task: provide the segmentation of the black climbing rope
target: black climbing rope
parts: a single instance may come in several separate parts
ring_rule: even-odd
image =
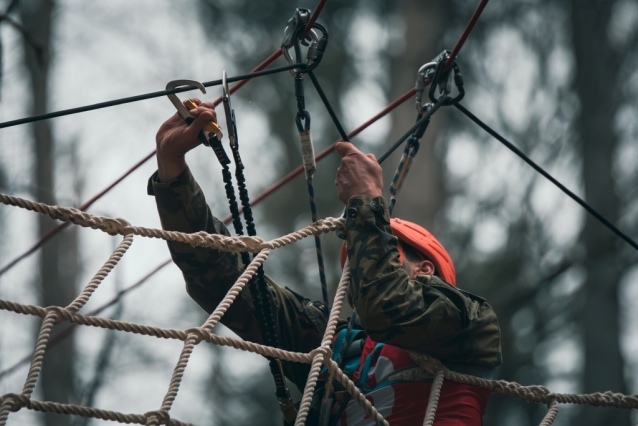
[[[301,44],[308,46],[305,62],[306,66],[304,69],[298,68],[290,71],[294,78],[295,94],[297,105],[297,110],[295,121],[299,134],[311,214],[311,219],[313,223],[318,220],[317,207],[315,198],[314,177],[316,170],[316,164],[311,132],[311,116],[305,105],[304,82],[305,76],[315,68],[320,62],[328,40],[328,33],[325,27],[315,22],[312,28],[308,33],[308,37],[300,40],[300,36],[304,31],[310,15],[309,10],[297,8],[284,31],[284,38],[282,44],[282,50],[287,60],[292,64],[292,59],[289,52],[290,47],[294,48],[297,63],[303,63]],[[320,236],[314,237],[323,303],[324,314],[328,315],[330,310],[324,260]],[[322,33],[321,39],[317,34],[316,30]]]
[[[244,173],[244,166],[240,156],[238,135],[234,110],[231,108],[230,95],[225,71],[224,70],[222,88],[223,92],[222,99],[225,111],[229,142],[235,166],[235,176],[237,181],[238,191],[248,235],[253,236],[257,235]],[[266,345],[276,348],[280,346],[271,296],[266,280],[263,265],[260,265],[249,283],[249,289],[251,293],[257,318],[261,326],[263,340]],[[285,419],[289,422],[296,417],[296,410],[286,383],[282,364],[279,359],[268,357],[270,370],[276,385],[276,396]],[[242,235],[241,221],[236,204],[234,193],[230,197],[227,189],[228,204],[236,208],[231,207],[231,214],[233,218],[233,223],[238,222],[240,226],[234,228],[238,235]],[[249,261],[249,256],[247,252],[242,252],[242,260],[247,267]]]

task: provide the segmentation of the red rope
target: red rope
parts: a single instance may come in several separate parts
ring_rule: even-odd
[[[444,67],[445,71],[449,70],[454,60],[463,46],[487,4],[489,0],[481,0],[470,20],[456,42]],[[412,89],[391,103],[376,115],[349,133],[347,137],[352,138],[391,111],[406,100],[415,95],[415,89]],[[299,166],[293,170],[252,199],[251,205],[252,207],[289,182],[303,171],[303,166]],[[310,19],[303,36],[309,32],[317,17],[327,0],[321,0]],[[334,150],[336,142],[335,142],[315,156],[317,162],[324,158]],[[223,223],[228,224],[232,220],[231,216],[224,218]]]
[[[280,47],[272,54],[256,67],[251,71],[251,73],[263,70],[265,68],[281,56],[283,52]],[[246,79],[238,82],[232,86],[229,90],[231,94],[238,90],[244,85],[250,81],[250,79]],[[220,96],[213,102],[214,106],[218,106],[222,101],[222,97]]]
[[[32,246],[25,252],[0,269],[0,276],[5,273],[21,261],[35,252],[45,243],[69,225],[68,223],[64,223],[53,228],[46,233]],[[80,210],[84,211],[128,176],[156,154],[156,150],[153,150],[108,186],[79,207]],[[280,47],[250,72],[255,72],[263,70],[282,55],[282,51]],[[311,16],[310,21],[314,24],[327,0],[320,0],[319,4]],[[238,82],[230,88],[230,92],[234,93],[250,81],[250,79],[246,79]],[[213,102],[215,106],[219,105],[222,100],[221,96]]]
[[[489,0],[481,0],[470,20],[455,45],[445,66],[445,71],[449,68],[463,46]],[[41,247],[46,242],[66,227],[69,223],[65,223],[53,228],[39,239],[31,248],[8,264],[0,270],[0,276]],[[143,164],[155,155],[155,149],[103,190],[80,206],[80,210],[85,210]],[[348,134],[349,138],[355,136],[392,110],[397,106],[415,94],[415,89],[411,89],[369,120]],[[298,175],[303,171],[303,167],[299,166],[254,198],[251,204],[255,205]],[[265,68],[281,56],[282,52],[281,47],[251,71],[253,72],[259,71]],[[320,0],[310,19],[305,32],[307,33],[317,19],[328,0]],[[320,161],[334,150],[334,143],[316,155],[316,161]],[[239,81],[229,89],[233,93],[247,83],[250,79]],[[221,97],[214,101],[215,106],[220,104]],[[228,224],[232,218],[228,217],[223,221]]]
[[[5,273],[22,260],[30,255],[40,248],[45,243],[69,225],[67,221],[51,229],[47,232],[33,245],[29,249],[6,265],[0,270],[0,276]],[[84,211],[88,209],[93,204],[141,166],[147,161],[155,155],[155,151],[152,151],[130,168],[123,174],[101,191],[82,204],[78,209]]]
[[[401,104],[410,98],[415,95],[415,89],[413,88],[389,104],[382,110],[374,116],[347,134],[349,139],[357,135]],[[302,164],[263,191],[251,200],[251,206],[255,205],[292,180],[296,176],[301,174],[304,170]],[[315,156],[317,162],[324,158],[329,154],[333,152],[335,148],[336,142],[323,150]],[[228,216],[222,222],[227,225],[232,220],[232,216]]]
[[[317,6],[311,15],[307,24],[306,23],[306,27],[300,37],[302,39],[306,37],[309,33],[312,28],[312,27],[317,20],[323,8],[327,2],[327,0],[320,0],[319,4]]]
[[[154,269],[148,273],[134,284],[127,288],[118,292],[118,294],[108,302],[88,313],[85,315],[92,316],[96,316],[109,307],[117,303],[124,295],[141,286],[149,280],[154,275],[172,262],[172,258],[169,258]],[[47,350],[54,347],[74,332],[78,324],[74,323],[68,326],[48,341],[46,348]],[[10,367],[0,372],[0,381],[6,376],[14,372],[23,365],[29,364],[29,363],[33,355],[29,354]]]
[[[475,11],[469,21],[453,48],[447,61],[442,71],[448,71],[452,65],[453,62],[456,58],[459,52],[463,46],[475,25],[481,15],[482,11],[486,6],[489,0],[481,0]]]
[[[444,68],[447,71],[460,51],[489,0],[482,0],[455,45]],[[351,138],[357,135],[411,97],[415,95],[415,89],[413,88],[387,106],[377,114],[349,133],[347,137]],[[156,151],[152,151],[111,184],[80,206],[80,210],[85,210],[147,161],[155,155]],[[251,205],[255,205],[276,191],[303,171],[303,167],[299,166],[253,198]],[[26,252],[0,270],[0,276],[20,261],[35,251],[56,234],[66,227],[69,223],[65,223],[50,230],[33,246]],[[172,259],[168,259],[134,285],[119,294],[104,306],[98,309],[94,314],[113,304],[129,291],[141,285],[157,272],[170,263]],[[280,48],[255,68],[251,72],[260,71],[276,60],[282,53]],[[316,20],[327,0],[321,0],[312,15],[304,35],[305,36]],[[316,161],[320,161],[335,150],[336,141],[316,155]],[[60,342],[75,330],[75,326],[70,326],[58,336],[58,341],[51,342],[51,347]],[[0,378],[12,372],[23,363],[27,363],[30,358],[28,357],[0,374]],[[229,89],[233,93],[247,83],[249,79],[238,82]],[[222,221],[226,224],[232,220],[231,215]],[[220,97],[213,102],[217,106],[221,101]]]

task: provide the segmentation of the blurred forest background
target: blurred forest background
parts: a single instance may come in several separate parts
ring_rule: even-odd
[[[423,224],[440,237],[455,261],[460,287],[488,298],[500,318],[504,358],[498,377],[524,384],[542,384],[557,392],[638,392],[638,255],[512,154],[451,108],[436,113],[400,197],[394,215]],[[466,105],[631,236],[638,235],[636,184],[638,102],[638,0],[491,0],[458,60],[466,81]],[[2,58],[0,121],[161,89],[171,79],[186,78],[204,81],[220,78],[223,68],[231,75],[247,72],[279,46],[284,28],[295,7],[315,8],[315,1],[248,0],[149,0],[94,2],[75,0],[6,0],[0,3],[0,43]],[[323,61],[316,73],[348,131],[413,86],[418,68],[446,48],[451,48],[478,3],[454,0],[329,0],[319,21],[327,26],[331,38]],[[153,149],[156,129],[174,110],[164,98],[0,130],[0,191],[45,202],[77,207]],[[34,398],[136,413],[158,409],[182,344],[177,342],[81,327],[48,352]],[[280,425],[280,416],[266,362],[257,355],[201,344],[195,350],[171,415],[199,425]],[[253,196],[302,162],[293,118],[296,108],[292,76],[285,73],[253,80],[233,97],[249,188]],[[86,229],[68,228],[32,256],[0,275],[0,299],[46,306],[67,304],[110,254],[120,239]],[[179,270],[171,263],[99,315],[138,323],[182,329],[202,323],[205,314],[187,297]],[[20,391],[29,365],[19,362],[31,353],[40,320],[0,311],[0,394]],[[90,208],[93,213],[122,217],[138,225],[159,227],[153,199],[146,196],[146,181],[155,168],[153,158]],[[310,223],[305,185],[300,177],[255,208],[258,234],[270,239]],[[164,242],[139,239],[82,312],[96,309],[158,267],[169,257]],[[275,252],[265,269],[277,281],[317,301],[320,297],[313,242],[308,240]],[[0,208],[0,269],[58,223],[14,208]],[[379,154],[414,122],[412,99],[352,141],[363,150]],[[228,215],[219,169],[211,151],[201,147],[187,159],[218,217]],[[540,421],[546,408],[511,398],[492,396],[484,424],[532,426]],[[561,406],[556,425],[634,425],[637,412],[604,408]],[[334,154],[320,163],[315,183],[320,216],[337,216],[341,210],[332,181],[339,161]],[[305,89],[317,152],[339,138],[309,81]],[[103,422],[20,410],[9,417],[9,425],[78,426]],[[340,272],[337,257],[340,240],[331,235],[323,236],[330,285],[333,292]],[[388,183],[398,160],[398,152],[383,165]],[[220,88],[212,88],[201,99],[215,99]]]

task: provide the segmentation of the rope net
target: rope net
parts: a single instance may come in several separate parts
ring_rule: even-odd
[[[307,419],[320,370],[324,364],[334,378],[340,382],[369,416],[380,426],[388,426],[387,422],[332,359],[331,345],[350,279],[350,270],[347,262],[341,277],[321,345],[308,353],[292,352],[231,337],[217,336],[212,330],[273,250],[308,237],[344,229],[344,218],[328,218],[317,221],[302,229],[269,241],[256,237],[243,236],[229,237],[201,232],[191,234],[134,226],[122,219],[98,216],[73,208],[48,205],[0,193],[0,202],[47,215],[64,222],[100,230],[111,235],[122,235],[123,239],[114,252],[72,303],[65,307],[57,306],[44,307],[20,304],[0,299],[0,309],[26,315],[38,316],[43,319],[25,383],[20,394],[8,393],[0,397],[0,426],[4,426],[10,414],[24,408],[37,411],[73,415],[147,426],[188,424],[171,418],[169,412],[178,393],[183,375],[194,347],[203,341],[288,361],[312,364],[301,402],[295,425],[303,426]],[[215,310],[201,326],[182,330],[160,328],[76,313],[87,303],[91,296],[128,250],[135,235],[190,244],[194,246],[255,253],[256,255]],[[53,326],[64,321],[76,324],[182,341],[183,347],[175,367],[165,396],[158,410],[140,414],[127,414],[76,405],[34,400],[31,397],[40,373],[47,345]],[[630,409],[638,409],[638,395],[627,395],[609,392],[586,394],[565,394],[553,393],[543,386],[526,386],[502,380],[489,380],[454,372],[446,368],[437,360],[424,354],[409,353],[434,379],[423,425],[433,426],[437,406],[444,380],[486,388],[494,392],[548,405],[548,411],[540,425],[550,426],[558,413],[558,403],[583,404]]]

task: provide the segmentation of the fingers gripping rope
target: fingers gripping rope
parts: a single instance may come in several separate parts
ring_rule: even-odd
[[[170,418],[169,412],[177,395],[183,375],[194,346],[202,341],[231,347],[282,360],[312,364],[296,424],[302,426],[307,418],[312,396],[322,364],[326,365],[331,375],[338,380],[379,426],[388,424],[331,357],[330,343],[333,339],[340,310],[344,300],[350,278],[349,264],[344,269],[321,346],[307,354],[291,352],[234,338],[218,336],[211,332],[238,295],[255,274],[268,256],[270,249],[281,247],[306,237],[343,228],[342,220],[327,219],[277,239],[267,242],[257,237],[227,237],[211,238],[207,235],[174,233],[132,226],[124,220],[96,216],[73,209],[47,205],[0,194],[0,202],[47,214],[53,217],[113,234],[123,234],[125,238],[100,270],[72,303],[65,307],[44,308],[0,300],[0,309],[42,317],[43,321],[26,381],[21,394],[7,394],[0,397],[0,425],[6,424],[9,414],[22,408],[109,420],[147,425],[167,424],[180,426],[186,424]],[[131,245],[133,234],[225,250],[251,251],[258,253],[216,309],[202,326],[184,330],[165,329],[82,315],[77,313]],[[160,409],[143,414],[126,414],[67,404],[30,400],[40,372],[45,351],[53,325],[61,321],[184,341],[184,347],[174,370],[167,393]],[[548,411],[540,426],[550,426],[557,415],[559,403],[584,404],[638,409],[638,395],[625,395],[608,392],[579,395],[573,394],[556,394],[541,386],[525,386],[501,380],[487,380],[450,371],[435,359],[423,354],[410,353],[414,360],[435,376],[424,424],[431,425],[434,419],[443,379],[488,389],[494,392],[548,405]]]

